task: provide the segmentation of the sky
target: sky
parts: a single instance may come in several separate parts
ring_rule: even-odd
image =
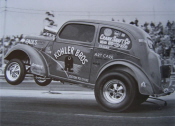
[[[0,0],[0,38],[5,35],[6,36],[18,35],[23,34],[33,34],[38,35],[47,24],[47,21],[43,20],[47,17],[45,13],[47,11],[51,11],[55,14],[54,20],[58,26],[54,29],[59,29],[60,26],[65,22],[69,20],[76,19],[91,19],[104,20],[111,21],[112,17],[116,21],[120,22],[124,19],[128,23],[135,20],[137,18],[139,21],[139,25],[143,25],[145,22],[149,22],[153,21],[156,25],[160,22],[166,24],[168,20],[175,21],[175,0],[5,0]],[[5,6],[7,7],[5,12]]]

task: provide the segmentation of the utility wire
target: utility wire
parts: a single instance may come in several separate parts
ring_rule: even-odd
[[[80,12],[85,13],[85,12],[96,13],[119,13],[123,12],[121,13],[127,12],[134,13],[132,12],[137,13],[150,12],[148,13],[152,12],[150,13],[164,12],[170,13],[171,12],[175,12],[175,11],[66,11],[52,10],[55,12],[64,12],[62,13],[67,12],[77,12],[82,13]],[[9,9],[23,10],[34,11],[49,11],[47,10],[30,9],[18,8],[12,7],[6,7]]]
[[[13,11],[7,10],[7,12],[11,12],[18,13],[23,13],[32,14],[36,14],[45,15],[45,13],[36,13],[32,12],[34,13],[30,12],[25,12]]]
[[[152,14],[88,14],[91,16],[149,16],[154,15],[154,13]],[[6,10],[7,12],[22,13],[32,14],[36,14],[45,15],[45,13],[41,13],[31,12],[26,12],[16,11]],[[87,16],[87,14],[64,14],[64,16]],[[170,13],[172,14],[169,13],[167,14],[156,14],[157,16],[166,15],[175,15],[175,13]]]
[[[14,9],[19,10],[23,10],[36,11],[49,11],[47,10],[43,10],[31,9],[18,8],[12,7],[8,7],[8,9]]]
[[[56,10],[58,11],[52,11],[60,15],[63,15],[63,13],[70,13],[68,14],[64,14],[64,16],[88,16],[86,15],[93,16],[149,16],[157,14],[156,15],[156,16],[167,15],[175,15],[175,13],[171,13],[171,12],[175,12],[175,11],[60,11]],[[1,7],[0,9],[6,8],[4,9],[6,10],[1,11],[1,13],[5,11],[7,12],[16,13],[20,13],[37,14],[43,15],[46,13],[39,13],[34,11],[36,11],[43,12],[41,11],[45,12],[49,10],[45,10],[31,9],[18,8],[12,7]],[[88,13],[86,14],[72,14],[74,13]],[[119,13],[127,13],[125,14],[117,14]],[[130,14],[126,14],[129,12]],[[134,14],[131,14],[132,12]],[[98,14],[99,13],[101,14]]]

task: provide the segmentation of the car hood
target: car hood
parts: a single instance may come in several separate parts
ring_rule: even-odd
[[[26,36],[25,39],[36,40],[41,40],[48,41],[52,41],[54,39],[51,37],[39,36],[29,35],[31,36]]]
[[[42,36],[27,36],[21,40],[20,43],[24,44],[37,48],[45,48],[50,41],[51,43],[54,39],[54,38]]]

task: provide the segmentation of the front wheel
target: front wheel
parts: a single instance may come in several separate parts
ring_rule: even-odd
[[[102,108],[107,111],[114,112],[121,112],[127,110],[134,105],[134,101],[136,97],[137,90],[136,85],[131,76],[128,74],[122,71],[110,71],[109,73],[103,74],[97,82],[95,86],[95,96],[97,101]]]
[[[40,86],[46,86],[51,83],[52,79],[45,78],[40,76],[34,75],[34,79],[36,83]]]
[[[4,71],[6,81],[10,84],[14,85],[18,85],[19,84],[24,80],[26,72],[25,66],[23,62],[21,60],[17,59],[13,59],[9,61],[5,68],[5,73]]]

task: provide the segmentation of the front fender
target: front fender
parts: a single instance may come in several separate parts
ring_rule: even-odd
[[[22,60],[26,58],[27,57],[29,58],[31,67],[30,66],[31,73],[38,75],[45,76],[47,76],[48,70],[47,64],[44,57],[39,51],[32,47],[28,45],[20,44],[19,44],[15,46],[8,51],[4,58],[6,60],[10,60],[14,58],[17,58]]]
[[[130,75],[134,77],[138,84],[139,91],[141,94],[148,95],[152,95],[154,94],[154,90],[151,82],[146,74],[147,73],[145,73],[136,65],[129,62],[123,61],[116,61],[111,63],[110,63],[103,67],[100,71],[97,78],[101,75],[103,71],[107,70],[109,67],[114,66],[115,66],[117,70],[121,70],[126,72],[130,74]]]

